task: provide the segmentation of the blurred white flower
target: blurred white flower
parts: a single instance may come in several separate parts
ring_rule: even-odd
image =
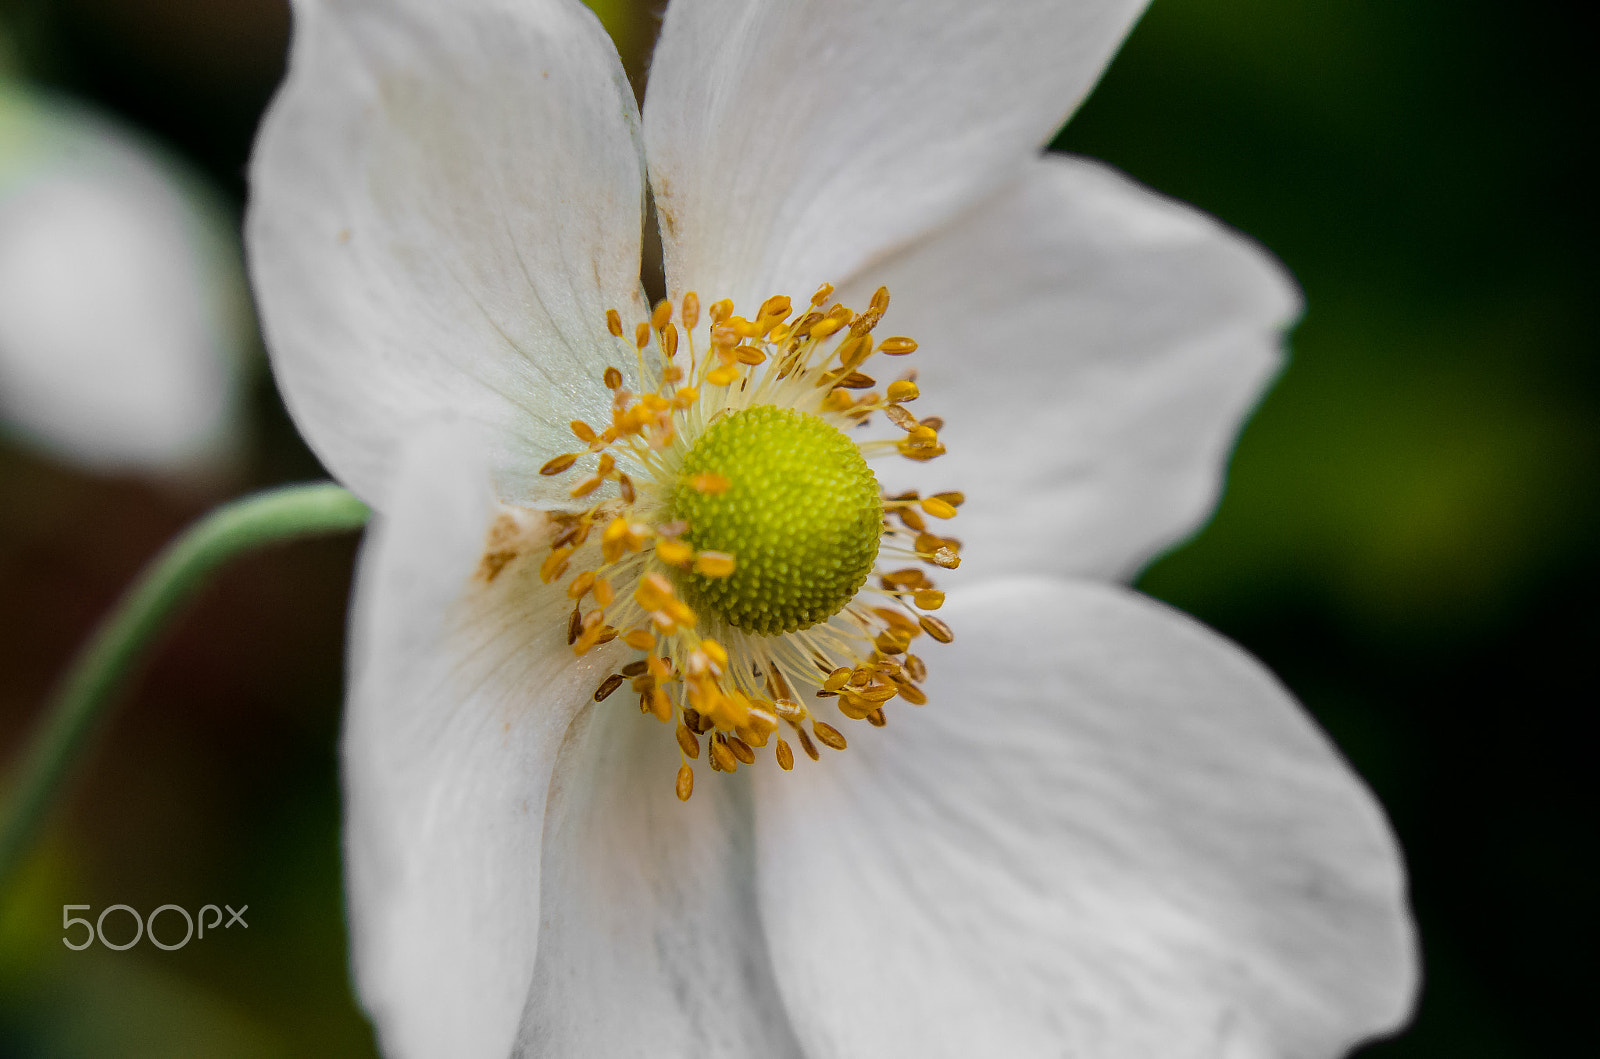
[[[239,441],[241,386],[253,340],[253,324],[236,233],[225,208],[197,177],[126,129],[74,103],[0,81],[0,426],[21,440],[65,461],[101,471],[139,471],[181,476],[214,471],[233,454]]]
[[[355,592],[344,753],[348,886],[356,982],[388,1053],[398,1056],[1331,1056],[1405,1018],[1417,974],[1398,850],[1371,796],[1270,674],[1210,631],[1114,583],[1206,517],[1239,421],[1272,373],[1299,298],[1279,267],[1249,241],[1097,164],[1039,151],[1090,88],[1143,5],[1135,0],[877,3],[830,0],[677,0],[668,8],[641,120],[605,32],[574,0],[298,0],[289,76],[264,125],[252,169],[249,251],[274,366],[292,414],[331,471],[377,510]],[[961,568],[947,600],[895,571],[833,583],[847,556],[835,537],[791,533],[845,508],[864,479],[850,455],[926,456],[910,468],[965,496],[884,498],[879,560]],[[638,291],[645,168],[662,223],[669,300],[651,310]],[[761,427],[717,457],[724,428],[768,407],[841,446],[841,461]],[[884,387],[865,374],[910,343],[869,337],[888,287],[893,328],[915,337],[920,376]],[[962,544],[915,526],[959,507]],[[865,410],[890,437],[837,429]],[[809,627],[788,598],[838,611]],[[705,559],[706,540],[723,531],[737,545]],[[945,642],[913,661],[913,635]],[[748,472],[789,460],[791,479]]]

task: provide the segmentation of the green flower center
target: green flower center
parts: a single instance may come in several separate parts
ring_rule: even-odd
[[[817,416],[764,404],[719,417],[698,438],[684,460],[672,502],[672,517],[688,522],[686,538],[696,549],[732,553],[737,567],[727,579],[682,573],[679,579],[691,605],[714,612],[734,627],[764,636],[805,629],[838,613],[861,588],[874,566],[882,530],[882,503],[877,481],[853,440]],[[707,490],[697,476],[721,476],[727,488]]]

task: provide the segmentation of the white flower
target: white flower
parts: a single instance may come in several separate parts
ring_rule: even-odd
[[[290,72],[256,148],[248,241],[270,349],[290,410],[331,470],[379,512],[357,578],[345,738],[346,848],[356,982],[388,1053],[398,1056],[1325,1056],[1398,1024],[1409,1007],[1416,972],[1397,849],[1373,800],[1270,674],[1209,631],[1111,582],[1190,530],[1212,505],[1235,425],[1278,363],[1278,333],[1298,304],[1282,271],[1247,241],[1095,164],[1038,152],[1089,88],[1142,5],[1132,0],[1000,3],[674,0],[656,51],[641,129],[614,51],[591,14],[567,0],[299,0]],[[818,327],[804,303],[825,282],[862,312],[889,288],[888,331],[915,337],[923,405],[949,421],[922,433],[901,402],[858,432],[862,452],[946,445],[937,461],[875,464],[890,490],[959,488],[962,547],[886,532],[879,559],[900,546],[962,566],[941,616],[955,642],[927,650],[926,706],[905,705],[920,671],[858,597],[828,622],[801,631],[784,593],[849,591],[856,560],[814,558],[740,586],[737,573],[805,551],[764,552],[786,496],[803,524],[823,527],[863,480],[848,459],[790,440],[837,479],[815,502],[747,469],[782,461],[758,441],[738,440],[719,464],[709,440],[746,405],[799,409],[840,424],[850,411],[817,380],[851,332],[818,343],[807,375],[774,379]],[[662,223],[670,301],[652,317],[638,283],[645,166]],[[783,769],[777,741],[821,719],[850,746]],[[732,541],[733,578],[720,582],[678,567],[717,533]],[[706,734],[734,775],[703,774],[686,803],[670,791]],[[814,694],[840,660],[862,662],[857,700]],[[627,638],[673,660],[597,704],[642,658]],[[676,738],[633,704],[685,723]],[[787,631],[758,636],[758,610]]]
[[[130,132],[78,105],[0,82],[0,419],[21,438],[53,455],[93,469],[189,476],[213,472],[234,453],[238,441],[241,380],[254,334],[237,235],[223,208],[195,177]]]

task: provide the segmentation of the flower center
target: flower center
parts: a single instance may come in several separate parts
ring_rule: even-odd
[[[883,503],[877,482],[855,441],[817,415],[764,404],[724,415],[706,429],[684,458],[678,488],[674,491],[672,516],[689,524],[685,539],[698,549],[736,555],[736,571],[724,579],[686,573],[681,580],[690,603],[720,615],[730,626],[767,636],[802,630],[837,614],[860,590],[874,566],[882,533]],[[707,481],[722,488],[702,489]]]
[[[922,464],[943,454],[943,418],[910,412],[921,393],[911,370],[882,386],[863,370],[874,356],[891,363],[918,348],[909,336],[873,337],[889,306],[889,291],[880,287],[860,314],[832,300],[833,286],[824,283],[797,316],[788,296],[773,295],[748,319],[727,300],[711,303],[703,328],[699,295],[688,291],[677,305],[663,300],[629,333],[616,309],[605,316],[622,362],[637,369],[632,386],[615,364],[601,376],[613,399],[609,424],[570,423],[581,448],[554,455],[539,469],[544,476],[582,475],[566,492],[582,509],[543,512],[550,531],[536,575],[546,585],[561,579],[573,604],[564,635],[578,656],[618,639],[638,654],[598,684],[593,701],[603,703],[628,684],[641,712],[673,725],[682,758],[674,786],[679,799],[689,799],[702,750],[712,771],[734,772],[768,746],[784,772],[797,765],[791,738],[808,759],[849,746],[842,728],[858,721],[882,729],[893,710],[925,704],[926,665],[911,648],[918,637],[949,644],[954,632],[935,615],[945,596],[917,563],[947,571],[960,566],[961,541],[937,531],[965,502],[961,492],[881,494],[867,460],[894,455]],[[519,517],[508,509],[494,522],[477,577],[493,583],[524,554]],[[899,437],[857,436],[881,416]]]

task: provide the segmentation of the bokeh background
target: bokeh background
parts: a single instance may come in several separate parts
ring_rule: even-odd
[[[1242,434],[1223,504],[1208,529],[1146,571],[1139,585],[1221,629],[1275,668],[1329,731],[1387,806],[1408,855],[1425,953],[1426,988],[1414,1027],[1361,1053],[1371,1059],[1579,1055],[1591,1038],[1595,909],[1592,743],[1577,728],[1595,701],[1600,382],[1595,365],[1592,169],[1578,160],[1595,130],[1589,43],[1569,9],[1539,0],[1156,0],[1098,90],[1053,146],[1100,157],[1254,235],[1284,259],[1308,294],[1289,367]],[[240,561],[203,594],[126,695],[13,891],[0,895],[0,1056],[370,1056],[371,1036],[347,986],[340,887],[336,760],[343,624],[353,539],[289,547]],[[262,371],[250,388],[248,452],[227,474],[183,486],[84,474],[0,439],[0,762],[13,759],[56,673],[141,562],[198,512],[249,487],[319,476]],[[285,0],[0,0],[0,71],[86,100],[143,129],[200,169],[238,209],[252,131],[281,71],[289,26]],[[249,904],[248,924],[178,950],[68,951],[60,944],[63,903],[157,905]],[[596,2],[639,85],[660,5]]]

